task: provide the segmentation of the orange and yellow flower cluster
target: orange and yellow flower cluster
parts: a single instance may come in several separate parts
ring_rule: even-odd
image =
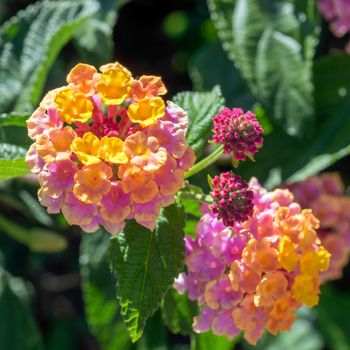
[[[150,76],[142,76],[138,79],[134,79],[129,71],[117,62],[102,66],[99,73],[95,67],[85,64],[77,64],[67,76],[67,85],[49,92],[42,101],[39,107],[28,120],[28,134],[34,142],[28,152],[26,160],[33,173],[37,174],[41,186],[38,193],[41,204],[47,207],[49,212],[54,213],[62,212],[69,223],[79,225],[86,231],[94,231],[101,225],[112,233],[117,233],[123,228],[126,219],[132,219],[153,230],[161,208],[174,202],[174,194],[183,186],[184,172],[192,166],[195,160],[194,152],[187,145],[185,136],[188,124],[187,114],[178,106],[170,102],[166,104],[160,96],[164,95],[167,91],[160,77]]]
[[[190,299],[197,300],[200,307],[200,315],[194,319],[194,331],[201,332],[212,330],[214,334],[227,336],[231,338],[243,331],[245,339],[254,345],[262,335],[265,328],[272,334],[289,330],[296,318],[295,311],[304,304],[311,307],[318,303],[319,297],[320,273],[328,269],[330,254],[322,245],[316,233],[319,223],[310,209],[302,210],[299,204],[293,201],[293,194],[287,190],[279,189],[269,193],[259,185],[253,178],[248,187],[254,194],[254,211],[252,216],[242,223],[237,222],[233,227],[226,227],[206,206],[203,216],[197,226],[197,238],[186,237],[186,259],[187,273],[181,273],[174,286],[181,292],[187,291]]]
[[[309,178],[303,181],[292,184],[287,187],[292,191],[296,199],[303,208],[311,208],[316,216],[320,221],[320,226],[317,231],[322,243],[331,254],[330,268],[321,274],[321,278],[322,282],[337,279],[342,277],[342,270],[348,262],[350,257],[350,197],[345,195],[344,185],[340,176],[338,173],[323,173]]]

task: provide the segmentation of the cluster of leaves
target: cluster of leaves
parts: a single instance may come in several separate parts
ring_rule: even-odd
[[[245,164],[239,171],[246,177],[253,175],[273,186],[285,181],[299,180],[322,170],[350,153],[347,111],[350,102],[347,97],[348,81],[345,76],[350,69],[349,58],[341,53],[315,58],[315,49],[319,41],[320,21],[314,0],[208,0],[210,12],[221,42],[212,42],[201,49],[190,63],[190,74],[197,92],[181,92],[172,99],[189,113],[188,142],[200,159],[212,129],[212,117],[225,105],[254,109],[263,124],[266,134],[264,149],[256,157],[256,165]],[[197,311],[196,305],[170,287],[184,265],[184,233],[193,233],[198,207],[183,199],[178,199],[176,203],[164,209],[153,232],[131,221],[119,235],[111,238],[103,231],[93,235],[86,235],[82,238],[80,263],[87,321],[91,331],[98,339],[102,349],[155,349],[168,342],[166,327],[173,333],[191,337],[191,349],[232,349],[238,338],[231,341],[211,334],[193,335],[192,320]],[[26,136],[25,121],[36,106],[42,94],[50,70],[63,46],[73,39],[81,58],[97,64],[110,59],[112,41],[111,34],[117,16],[116,8],[125,2],[102,0],[49,1],[45,0],[28,7],[0,28],[0,79],[7,84],[0,84],[0,169],[0,181],[28,174],[28,169],[23,159],[29,142]],[[257,347],[263,349],[298,348],[318,350],[326,343],[336,350],[346,348],[350,342],[342,314],[350,308],[346,298],[330,288],[318,309],[319,317],[316,323],[313,312],[302,313],[291,332],[278,337],[265,337]],[[30,287],[0,268],[0,346],[13,349],[43,349],[41,337],[30,309]],[[61,251],[66,245],[66,240],[52,231],[48,217],[28,193],[23,195],[17,206],[25,206],[43,228],[28,230],[0,215],[0,229],[34,251],[45,252]],[[7,332],[6,324],[15,324],[18,333],[26,337],[26,341]],[[202,175],[193,181],[202,186],[207,177]],[[327,302],[336,298],[337,305]],[[9,345],[12,338],[19,343]],[[332,326],[326,326],[331,318]]]

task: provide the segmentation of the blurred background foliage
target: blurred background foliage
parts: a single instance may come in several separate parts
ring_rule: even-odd
[[[143,74],[161,75],[168,89],[168,100],[181,91],[196,90],[197,94],[180,94],[174,99],[186,108],[197,122],[214,115],[223,104],[254,110],[265,129],[265,145],[254,163],[248,162],[238,169],[247,180],[252,174],[271,188],[285,181],[299,180],[325,169],[340,171],[344,181],[349,185],[350,117],[350,57],[342,51],[346,39],[337,39],[328,31],[328,24],[319,19],[314,0],[281,1],[250,0],[176,0],[89,0],[55,1],[1,0],[0,5],[0,168],[0,180],[28,173],[22,159],[30,142],[24,127],[26,118],[36,107],[45,91],[65,84],[65,77],[70,68],[80,61],[97,65],[116,59],[127,66],[137,76]],[[115,302],[115,282],[105,258],[109,239],[105,232],[84,235],[75,227],[68,227],[61,215],[48,215],[36,199],[37,184],[34,178],[27,176],[0,183],[0,349],[22,350],[131,349],[250,349],[247,343],[206,334],[194,335],[191,331],[192,318],[196,311],[195,305],[171,289],[162,303],[161,311],[157,311],[147,324],[143,337],[135,344],[131,344]],[[350,349],[350,328],[347,319],[350,312],[350,270],[346,268],[342,279],[324,286],[319,307],[311,310],[303,309],[291,332],[274,337],[266,335],[257,345],[257,349],[341,350]],[[188,133],[198,157],[210,151],[205,140],[210,136],[207,129],[201,135]],[[199,209],[187,204],[188,219],[185,232],[192,235]],[[212,175],[230,166],[225,159],[208,170]],[[206,174],[194,177],[194,183],[207,189]]]

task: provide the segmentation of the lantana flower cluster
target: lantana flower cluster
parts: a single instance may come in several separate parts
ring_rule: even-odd
[[[328,21],[330,21],[330,28],[334,35],[340,38],[350,33],[350,4],[348,0],[318,0],[318,6],[320,11],[323,17]],[[346,51],[350,54],[350,41],[346,47]]]
[[[311,177],[304,181],[293,184],[287,187],[293,192],[296,199],[303,208],[311,208],[316,216],[320,221],[320,226],[317,231],[318,235],[326,249],[331,253],[330,265],[329,269],[321,274],[322,281],[332,280],[341,278],[343,267],[348,263],[350,255],[350,197],[344,195],[344,185],[338,173],[324,173],[319,175]]]
[[[116,233],[122,229],[126,219],[132,219],[153,230],[161,208],[174,202],[174,194],[183,186],[184,172],[193,165],[195,158],[193,151],[187,145],[185,136],[188,124],[187,114],[178,106],[170,102],[166,104],[160,96],[164,95],[167,91],[160,77],[145,76],[135,79],[127,69],[117,62],[102,66],[99,73],[94,66],[83,64],[76,65],[67,76],[68,85],[49,92],[44,98],[27,123],[29,136],[34,142],[28,152],[26,159],[31,171],[37,175],[41,186],[38,193],[41,204],[47,207],[49,213],[57,213],[61,211],[69,223],[79,225],[86,231],[93,232],[101,225],[112,233]]]
[[[194,319],[194,331],[205,332],[209,330],[218,335],[224,335],[231,338],[243,331],[245,339],[254,345],[266,329],[272,334],[289,330],[296,318],[295,311],[304,304],[311,307],[317,304],[319,299],[320,272],[328,270],[330,254],[321,244],[316,232],[320,224],[310,209],[303,209],[294,201],[292,193],[285,189],[279,189],[269,192],[262,188],[256,180],[252,179],[248,185],[254,194],[254,213],[246,222],[238,222],[232,227],[225,226],[212,212],[207,205],[203,205],[204,214],[197,225],[197,238],[186,237],[186,262],[187,273],[181,273],[175,283],[175,288],[182,293],[187,291],[190,299],[197,301],[200,308],[200,315]]]

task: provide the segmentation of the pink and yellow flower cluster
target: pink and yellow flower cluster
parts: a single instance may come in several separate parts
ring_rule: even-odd
[[[223,335],[231,338],[243,331],[245,339],[252,344],[256,343],[266,329],[272,334],[289,330],[296,317],[295,311],[304,304],[311,307],[318,303],[319,295],[320,273],[328,269],[330,254],[321,244],[316,232],[319,223],[310,209],[302,210],[299,204],[293,201],[293,194],[287,190],[279,189],[268,193],[253,178],[248,186],[254,193],[254,211],[252,216],[243,223],[238,222],[232,227],[226,227],[207,207],[203,206],[204,214],[198,224],[196,238],[186,237],[186,259],[187,273],[181,273],[174,286],[182,293],[187,291],[190,299],[197,300],[200,307],[200,315],[194,319],[194,331],[201,332],[212,330],[214,334]]]
[[[337,279],[342,277],[342,269],[348,263],[350,255],[350,197],[344,195],[344,185],[338,173],[324,173],[319,175],[311,177],[304,181],[293,184],[287,187],[293,192],[296,199],[303,208],[311,208],[316,216],[320,221],[320,226],[317,232],[324,246],[331,254],[330,265],[329,269],[321,274],[322,281],[332,280]]]
[[[185,136],[188,124],[187,114],[178,106],[170,102],[166,104],[160,96],[164,95],[167,91],[160,77],[150,76],[142,76],[138,79],[134,79],[129,71],[118,62],[102,66],[99,73],[92,65],[79,64],[72,69],[67,77],[67,85],[49,92],[42,101],[39,107],[28,120],[28,134],[34,142],[28,152],[26,160],[32,172],[37,174],[41,186],[38,193],[41,204],[47,207],[49,213],[57,213],[61,211],[69,223],[79,225],[86,231],[95,231],[101,224],[111,233],[116,233],[122,229],[126,219],[134,219],[141,224],[153,230],[161,208],[174,202],[174,194],[183,186],[184,172],[192,166],[195,160],[194,152],[187,145]]]

